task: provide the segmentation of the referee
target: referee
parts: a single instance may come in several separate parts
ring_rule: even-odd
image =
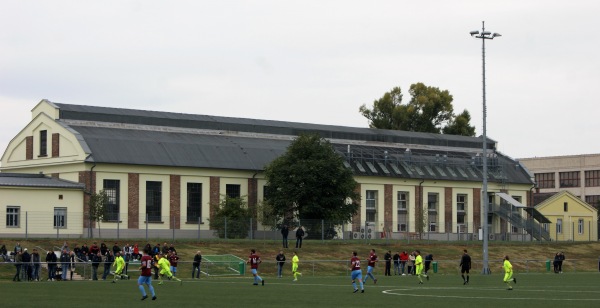
[[[469,271],[471,267],[471,258],[468,254],[466,248],[461,259],[461,262],[459,266],[461,267],[461,275],[463,279],[463,285],[465,285],[469,283]]]

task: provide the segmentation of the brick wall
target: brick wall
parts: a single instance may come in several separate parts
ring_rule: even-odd
[[[89,205],[90,197],[90,193],[94,193],[96,190],[96,171],[80,171],[78,174],[78,182],[85,185],[83,200],[83,209],[84,215],[83,228],[90,228],[90,220],[87,214],[90,210]],[[92,227],[94,227],[95,223],[91,221]]]
[[[210,211],[209,209],[210,215],[210,221],[212,221],[217,210],[219,206],[220,196],[220,178],[218,177],[210,177],[210,185],[209,192],[210,194],[209,199]]]
[[[258,183],[256,178],[249,178],[248,181],[248,208],[251,209],[256,218],[257,216],[258,192]],[[256,224],[253,224],[254,228],[256,228]]]
[[[180,191],[181,187],[181,179],[180,175],[170,175],[170,217],[169,221],[170,229],[180,229],[181,199],[181,195]]]
[[[26,137],[26,160],[32,160],[33,158],[33,136],[30,136]]]
[[[59,157],[60,149],[60,143],[59,145],[60,136],[58,133],[54,133],[53,135],[52,133],[52,154],[51,152],[52,157]]]
[[[453,220],[452,217],[453,214],[452,209],[453,197],[452,195],[453,191],[452,187],[445,187],[444,194],[445,200],[444,204],[445,222],[446,227],[451,229]],[[450,230],[446,229],[445,232],[453,232],[456,230]]]
[[[128,229],[139,229],[139,206],[140,208],[139,199],[139,174],[135,173],[129,173],[128,176]]]
[[[391,184],[385,184],[384,187],[384,229],[388,230],[393,230],[393,185]]]

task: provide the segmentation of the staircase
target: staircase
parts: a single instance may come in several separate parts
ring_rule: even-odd
[[[490,204],[490,212],[495,214],[519,228],[522,228],[530,235],[537,240],[542,240],[551,241],[551,238],[549,232],[543,228],[542,228],[540,224],[532,219],[528,220],[519,214],[511,213],[511,209],[509,205],[503,204]]]

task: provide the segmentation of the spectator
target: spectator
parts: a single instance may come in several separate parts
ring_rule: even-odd
[[[415,268],[414,267],[415,259],[416,257],[414,252],[411,252],[408,256],[407,269],[408,275],[413,275],[414,273]]]
[[[304,235],[305,237],[305,232],[303,228],[303,226],[299,226],[299,227],[296,231],[296,240],[297,238],[296,244],[296,248],[301,248],[303,239]]]
[[[115,256],[118,255],[116,254],[121,252],[121,248],[119,246],[117,242],[115,242],[113,247],[112,248],[113,255]]]
[[[560,256],[560,252],[557,252],[555,256],[554,257],[553,263],[554,271],[557,275],[559,272],[559,268]]]
[[[163,255],[167,256],[169,251],[169,247],[167,243],[165,242],[162,247],[161,253],[162,251]]]
[[[104,257],[104,269],[102,277],[102,280],[106,280],[106,278],[110,273],[110,269],[112,264],[114,263],[115,259],[113,254],[112,251],[108,251],[106,255]]]
[[[123,247],[123,252],[125,264],[124,273],[126,276],[128,272],[128,267],[129,263],[132,259],[133,253],[133,248],[128,244],[127,244]]]
[[[34,248],[32,253],[31,255],[32,275],[32,280],[37,281],[39,281],[39,277],[41,264],[41,258],[36,248]]]
[[[400,268],[400,256],[399,252],[396,252],[393,256],[392,258],[394,267],[394,271],[395,275],[401,275]]]
[[[21,258],[22,258],[22,279],[26,281],[30,281],[31,279],[31,272],[30,268],[31,260],[31,256],[28,251],[26,247],[23,251]]]
[[[66,281],[67,279],[67,273],[69,268],[70,260],[70,256],[66,249],[63,249],[60,257],[61,271],[61,277],[62,281]]]
[[[17,242],[14,248],[14,252],[13,250],[15,256],[16,256],[18,252],[22,252],[22,249],[19,242]]]
[[[99,247],[98,247],[96,242],[94,242],[92,246],[89,249],[89,254],[93,256],[92,257],[100,252],[100,251]]]
[[[3,244],[0,248],[0,255],[3,259],[5,262],[10,260],[9,256],[8,258],[8,253],[5,245]]]
[[[85,262],[89,261],[88,260],[88,256],[90,252],[88,246],[85,244],[84,243],[81,247],[81,254],[80,259]]]
[[[70,251],[68,243],[65,241],[63,244],[62,248],[61,246],[61,251],[66,250],[67,253],[71,252]]]
[[[68,259],[70,260],[69,265],[70,280],[71,280],[72,282],[74,273],[77,260],[76,259],[75,253],[72,250],[69,255],[70,258]]]
[[[157,243],[155,247],[154,245],[153,251],[153,255],[155,256],[159,254],[160,252],[161,254],[161,247],[160,243]],[[156,278],[154,279],[159,279],[157,278]]]
[[[391,276],[391,266],[392,258],[391,251],[387,250],[389,251],[384,255],[385,265],[385,269],[384,276]]]
[[[132,253],[132,257],[134,260],[138,260],[140,258],[140,254],[138,245],[136,242],[133,247]],[[147,250],[147,252],[150,252],[150,250]]]
[[[106,244],[105,243],[101,243],[100,247],[100,251],[103,256],[107,256],[106,255],[109,250]]]
[[[276,257],[277,265],[277,272],[278,278],[282,278],[282,270],[286,260],[285,256],[282,249]]]
[[[202,260],[202,258],[201,251],[197,251],[196,255],[194,256],[193,265],[192,277],[194,280],[194,275],[196,275],[195,279],[196,278],[199,278],[200,272],[200,268]]]
[[[433,260],[433,256],[432,254],[428,254],[425,256],[424,267],[424,274],[427,275],[431,265],[431,263]]]
[[[283,243],[283,248],[288,248],[288,241],[289,229],[287,225],[283,225],[281,231]]]
[[[169,246],[169,251],[177,252],[176,251],[176,250],[173,243],[172,242]]]
[[[409,259],[409,255],[405,252],[407,251],[403,251],[400,255],[400,263],[401,271],[402,275],[406,275],[405,271],[407,263]],[[410,274],[410,271],[407,272]]]
[[[57,257],[53,250],[49,250],[47,253],[45,261],[46,261],[48,268],[48,281],[53,281],[55,280],[55,276],[57,265]]]
[[[97,271],[98,273],[98,268],[100,264],[102,261],[102,257],[100,252],[95,253],[97,254],[92,255],[91,259],[92,263],[92,280],[98,280]]]
[[[560,256],[558,266],[559,273],[562,273],[562,269],[563,261],[565,260],[565,256],[563,252],[560,252]]]
[[[21,281],[20,274],[21,276],[22,258],[22,253],[20,249],[15,255],[14,258],[16,270],[16,273],[14,277],[13,276],[13,281]]]
[[[73,251],[75,254],[76,258],[83,259],[81,255],[81,248],[77,246],[77,245],[76,243],[73,247]]]

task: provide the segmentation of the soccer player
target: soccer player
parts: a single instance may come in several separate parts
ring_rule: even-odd
[[[122,273],[125,267],[125,262],[123,258],[120,253],[121,252],[117,252],[113,265],[113,267],[116,267],[116,269],[113,273],[114,277],[112,283],[116,283],[117,278],[120,279],[129,279],[129,276]]]
[[[294,278],[293,282],[294,281],[297,281],[297,277],[300,276],[302,276],[302,273],[298,272],[299,259],[296,251],[293,251],[294,255],[292,259],[292,271]]]
[[[264,287],[265,281],[258,275],[257,271],[258,269],[258,265],[262,262],[259,255],[257,255],[255,249],[251,249],[251,253],[250,255],[247,263],[250,264],[252,273],[254,278],[254,282],[253,285],[258,285],[258,282],[261,281],[261,283]]]
[[[173,279],[180,282],[180,285],[183,281],[174,276],[170,270],[170,262],[162,252],[160,252],[159,255],[160,257],[157,265],[156,265],[159,269],[159,280],[160,280],[158,284],[161,285],[163,284],[163,279],[161,279],[165,276],[167,276],[168,280]]]
[[[512,265],[509,260],[509,256],[507,254],[504,258],[504,260],[502,268],[503,268],[505,273],[503,282],[504,281],[508,286],[508,290],[513,290],[513,289],[510,283],[512,282],[517,283],[516,278],[512,277],[513,275]]]
[[[365,284],[370,276],[373,280],[375,285],[377,283],[377,279],[375,278],[373,274],[373,270],[375,266],[376,262],[378,262],[378,259],[374,249],[371,249],[370,254],[368,258],[368,261],[367,274],[364,282]]]
[[[422,257],[419,250],[416,250],[415,253],[416,253],[415,262],[415,273],[419,280],[419,284],[423,284],[422,276],[425,276],[427,280],[429,280],[429,276],[428,275],[423,273],[424,266]]]
[[[466,249],[464,249],[464,252],[459,266],[461,267],[461,276],[463,279],[463,285],[465,285],[469,283],[469,273],[471,266],[471,258],[468,254]],[[465,276],[466,273],[466,278]]]
[[[354,293],[358,293],[358,289],[356,284],[356,280],[358,280],[361,289],[361,293],[364,293],[364,285],[362,279],[362,274],[360,262],[359,258],[357,257],[357,253],[355,250],[352,254],[350,271],[351,269],[351,275],[352,285],[354,289]]]
[[[143,283],[147,285],[152,296],[152,300],[156,300],[157,298],[153,287],[151,278],[152,274],[153,260],[150,255],[150,250],[144,250],[142,255],[141,262],[140,271],[141,273],[138,279],[138,287],[142,295],[141,301],[148,298],[147,294],[143,285]]]

